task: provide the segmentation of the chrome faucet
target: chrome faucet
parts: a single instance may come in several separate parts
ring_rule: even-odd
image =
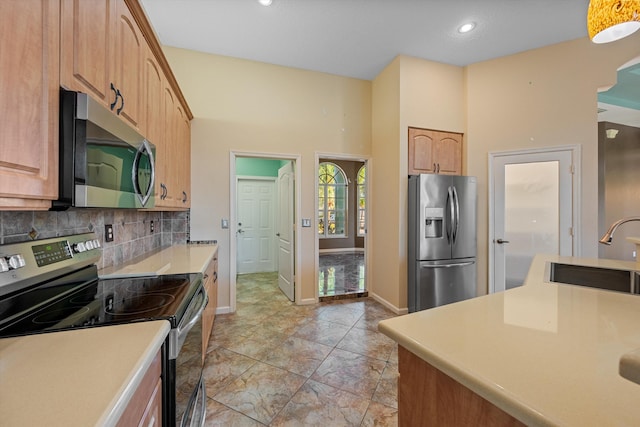
[[[611,244],[615,230],[621,225],[627,222],[634,221],[640,221],[640,217],[629,217],[627,218],[623,218],[617,221],[612,224],[604,235],[600,238],[599,242],[606,245],[611,245]]]

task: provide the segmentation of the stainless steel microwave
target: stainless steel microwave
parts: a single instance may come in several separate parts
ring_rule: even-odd
[[[152,208],[155,203],[154,191],[155,171],[154,159],[155,147],[135,130],[103,106],[86,94],[61,89],[60,100],[60,130],[59,199],[53,202],[52,209],[59,210],[72,207],[133,208]]]

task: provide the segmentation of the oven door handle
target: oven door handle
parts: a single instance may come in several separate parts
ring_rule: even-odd
[[[201,317],[204,310],[208,302],[208,296],[205,290],[201,285],[197,295],[193,297],[196,298],[200,294],[205,294],[203,299],[192,318],[184,325],[180,326],[180,324],[177,329],[179,342],[181,337],[185,334],[198,322]]]

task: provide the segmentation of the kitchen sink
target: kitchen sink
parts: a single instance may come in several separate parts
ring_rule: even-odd
[[[625,270],[557,263],[552,262],[549,269],[548,282],[560,283],[583,286],[606,290],[637,294],[640,293],[640,272],[633,270]]]

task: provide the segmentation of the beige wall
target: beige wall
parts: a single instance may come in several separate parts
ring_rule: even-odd
[[[598,166],[597,89],[615,83],[616,69],[640,53],[640,34],[608,45],[595,45],[585,38],[541,48],[506,57],[467,66],[467,118],[466,135],[468,163],[467,174],[478,176],[478,247],[478,290],[483,293],[487,292],[488,231],[488,154],[492,152],[576,144],[582,147],[582,168],[580,217],[581,225],[578,234],[581,256],[597,257],[598,223],[597,176]]]
[[[316,173],[315,152],[359,155],[365,158],[370,155],[371,133],[371,82],[300,70],[167,47],[165,53],[194,115],[192,123],[192,183],[191,240],[208,240],[217,239],[220,246],[219,259],[220,272],[219,307],[225,308],[230,305],[229,283],[229,230],[220,228],[221,218],[230,218],[230,150],[285,155],[301,155],[301,187],[301,217],[315,218],[315,185]],[[315,227],[301,229],[302,259],[298,269],[301,275],[302,299],[316,299],[315,274]]]
[[[461,68],[403,56],[397,57],[371,82],[170,48],[166,48],[166,54],[195,116],[192,126],[192,191],[191,238],[197,240],[217,239],[221,245],[220,264],[220,307],[229,304],[229,231],[220,229],[220,218],[229,218],[229,151],[234,150],[302,156],[302,217],[314,219],[314,191],[315,175],[315,156],[317,152],[369,156],[370,200],[368,286],[371,294],[397,311],[406,308],[406,247],[407,127],[412,126],[460,132],[464,133],[464,173],[478,177],[478,291],[483,294],[487,291],[488,211],[488,153],[498,151],[575,144],[582,145],[582,159],[580,251],[582,256],[597,256],[597,89],[615,83],[615,69],[640,53],[640,34],[609,45],[594,45],[584,38]],[[304,299],[315,299],[315,228],[302,230],[302,260],[300,268]]]

